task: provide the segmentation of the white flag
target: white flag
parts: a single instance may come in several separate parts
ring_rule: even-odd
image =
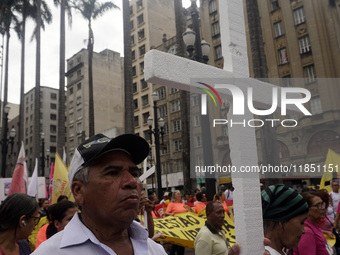
[[[66,166],[67,166],[66,162],[67,158],[65,148],[63,145],[63,161],[65,165]]]
[[[35,197],[38,199],[38,159],[36,158],[35,166],[30,182],[29,182],[27,194],[30,196]]]

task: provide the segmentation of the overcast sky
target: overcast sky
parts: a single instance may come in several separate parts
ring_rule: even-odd
[[[57,88],[59,87],[59,34],[60,12],[58,8],[51,4],[51,1],[47,1],[50,5],[53,16],[53,20],[52,24],[46,26],[45,31],[41,31],[41,86],[47,86]],[[94,44],[94,51],[99,52],[106,48],[119,52],[123,55],[123,35],[122,14],[121,5],[123,0],[113,0],[114,3],[120,7],[120,10],[112,10],[96,20],[92,23],[95,41]],[[10,40],[9,92],[8,101],[14,103],[20,103],[20,73],[21,47],[20,42],[16,34],[12,31]],[[66,60],[82,49],[87,47],[86,41],[88,33],[87,22],[81,16],[81,15],[73,10],[73,18],[72,27],[66,26]],[[28,19],[26,30],[26,57],[25,80],[25,93],[35,86],[35,63],[36,45],[35,40],[31,41],[31,37],[34,25],[32,21]],[[190,0],[183,0],[183,7],[190,7]],[[3,89],[3,81],[2,83],[2,91]]]

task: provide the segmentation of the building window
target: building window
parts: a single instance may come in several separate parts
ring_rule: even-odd
[[[57,94],[55,93],[51,93],[50,96],[50,98],[54,100],[57,99]]]
[[[50,114],[50,119],[53,120],[57,120],[57,115],[55,114]]]
[[[288,59],[287,52],[286,48],[281,48],[283,49],[279,49],[278,52],[279,58],[279,62],[280,64],[284,64],[288,63]]]
[[[147,130],[143,132],[145,140],[150,141],[150,132],[151,131]]]
[[[56,142],[56,136],[52,135],[50,137],[50,142]]]
[[[69,95],[72,95],[73,93],[73,87],[70,87],[69,90]]]
[[[202,142],[201,135],[196,135],[198,136],[195,136],[196,147],[201,147],[202,146]]]
[[[220,34],[220,29],[219,22],[216,22],[212,24],[212,36],[215,36]]]
[[[145,35],[144,33],[144,29],[140,29],[138,32],[138,40],[140,40],[144,39]]]
[[[147,113],[143,113],[142,116],[143,120],[143,124],[146,124],[148,119],[150,115],[149,112],[145,112]]]
[[[168,134],[169,132],[169,130],[168,123],[165,123],[163,129],[164,127],[163,132],[164,130],[164,134]]]
[[[72,126],[69,127],[69,132],[70,136],[73,136],[74,134],[74,127]],[[72,142],[73,144],[73,139]],[[70,140],[70,142],[71,142],[71,141]]]
[[[129,7],[130,13],[131,16],[133,13],[133,7],[132,5]]]
[[[137,18],[137,21],[138,25],[139,25],[144,22],[144,18],[142,13],[141,16],[140,14]]]
[[[144,62],[141,62],[139,65],[140,69],[140,73],[144,73]]]
[[[136,82],[132,84],[132,88],[134,94],[135,93],[137,92],[137,83]]]
[[[279,37],[283,35],[284,35],[284,33],[282,23],[281,21],[274,23],[275,35],[275,37]]]
[[[290,75],[288,75],[283,77],[282,76],[283,87],[291,87],[292,85],[292,80]]]
[[[217,5],[216,0],[211,0],[209,3],[209,13],[211,14],[217,12]]]
[[[77,63],[80,63],[81,61],[81,56],[78,56],[76,60],[77,60]]]
[[[194,126],[200,126],[200,116],[198,115],[194,115]]]
[[[77,86],[77,91],[81,90],[81,83],[78,83]]]
[[[56,125],[50,125],[50,132],[52,133],[56,133],[57,129]]]
[[[171,104],[171,111],[173,112],[180,111],[180,100],[174,100],[176,101],[172,101]]]
[[[134,110],[138,109],[138,99],[135,99],[133,100]]]
[[[163,99],[166,98],[166,88],[165,87],[161,87],[161,88],[157,90],[157,91],[159,98],[159,99]]]
[[[81,98],[81,96],[78,96],[76,100],[77,105],[80,105],[82,101]]]
[[[199,104],[199,95],[195,94],[197,95],[193,95],[192,98],[192,106],[198,106]]]
[[[279,4],[278,0],[270,0],[271,4],[271,10],[274,11],[278,9],[279,9]]]
[[[135,44],[134,35],[132,35],[131,38],[131,45],[134,45]]]
[[[304,68],[305,80],[307,84],[310,83],[311,83],[315,82],[316,78],[316,75],[314,66],[313,64],[305,67]]]
[[[163,117],[167,116],[167,105],[166,104],[158,107],[159,111],[159,114],[160,118],[165,118]]]
[[[50,106],[51,109],[57,109],[57,105],[53,103],[51,103]]]
[[[315,97],[310,100],[310,107],[312,115],[319,114],[323,112],[322,107],[321,101],[320,97]]]
[[[222,50],[221,45],[219,45],[215,47],[215,51],[216,59],[218,59],[222,58]]]
[[[174,140],[174,151],[176,152],[182,150],[182,141],[180,140]]]
[[[77,112],[77,119],[81,119],[82,117],[82,109],[78,109]]]
[[[70,113],[69,116],[69,122],[73,122],[74,121],[74,117],[73,113]]]
[[[179,89],[175,88],[171,88],[170,93],[173,94],[179,92]]]
[[[141,45],[143,46],[139,47],[139,55],[141,56],[145,54],[145,45]]]
[[[69,104],[69,109],[72,109],[73,107],[73,101],[70,101]]]
[[[135,60],[135,53],[134,49],[131,53],[131,59],[134,60]]]
[[[140,0],[136,3],[137,8],[137,12],[138,11],[143,8],[143,2],[144,1]]]
[[[144,80],[146,79],[141,79],[140,81],[141,85],[141,89],[144,89],[148,87],[148,83]]]
[[[130,22],[130,29],[133,30],[134,28],[134,23],[132,19]]]
[[[176,132],[181,130],[181,120],[176,120],[172,122],[173,130],[173,132]]]
[[[136,74],[136,66],[133,66],[132,69],[132,76],[136,76],[137,72]]]
[[[81,70],[78,70],[77,73],[77,78],[81,78]]]
[[[304,54],[310,52],[311,52],[311,47],[310,42],[309,35],[306,35],[304,36],[300,38],[299,37],[299,42],[300,54]]]
[[[134,116],[134,126],[137,127],[139,126],[139,117],[138,116]]]
[[[82,123],[80,122],[78,123],[77,124],[77,133],[82,133]]]
[[[298,25],[304,23],[306,20],[304,9],[303,5],[302,7],[299,8],[294,10],[293,15],[294,13],[294,17],[295,25]]]
[[[143,95],[145,96],[142,96],[141,100],[142,98],[142,106],[145,106],[149,104],[149,102],[148,95]]]

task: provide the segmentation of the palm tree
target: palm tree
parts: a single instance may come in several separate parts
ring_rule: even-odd
[[[1,4],[0,20],[0,24],[1,30],[3,30],[6,36],[6,52],[5,65],[4,88],[4,95],[3,106],[7,105],[8,95],[8,82],[9,62],[10,31],[12,24],[13,26],[19,37],[20,23],[17,16],[17,12],[20,12],[22,8],[22,3],[14,0],[9,0]],[[4,139],[6,138],[7,132],[3,130],[2,134]],[[7,122],[5,125],[5,118],[3,118],[3,123],[2,127],[7,127]],[[6,173],[2,173],[2,177],[6,177]],[[2,115],[4,117],[4,110]]]
[[[125,133],[134,133],[134,115],[133,102],[132,79],[132,65],[131,50],[130,15],[130,11],[129,0],[122,0],[123,12],[123,20],[124,42],[124,85],[125,107]]]
[[[41,136],[40,119],[40,89],[41,55],[40,56],[41,50],[41,39],[40,34],[41,28],[45,28],[44,21],[45,21],[49,24],[52,20],[52,15],[48,6],[45,1],[39,0],[34,0],[34,7],[35,11],[34,16],[36,23],[36,27],[34,33],[36,40],[36,78],[34,102],[34,117],[33,146],[33,158],[39,158],[40,154],[40,140]]]
[[[111,9],[120,9],[115,4],[109,1],[102,3],[99,2],[99,0],[73,0],[71,3],[72,7],[80,12],[84,19],[88,21],[89,34],[87,47],[88,53],[88,65],[89,87],[89,137],[93,136],[95,132],[94,112],[93,91],[93,81],[92,62],[94,38],[92,27],[92,21],[105,14],[105,12]]]
[[[58,111],[57,146],[57,150],[60,155],[62,155],[63,147],[65,143],[65,96],[65,39],[65,11],[67,10],[68,14],[69,24],[71,24],[72,20],[71,8],[70,7],[67,0],[54,0],[54,5],[60,5],[60,57],[59,62],[60,60],[59,67],[59,94]]]

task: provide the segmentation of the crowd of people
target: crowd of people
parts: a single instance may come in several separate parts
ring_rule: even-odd
[[[153,191],[146,195],[142,191],[142,185],[139,179],[140,170],[137,166],[149,155],[149,145],[143,138],[128,133],[111,139],[101,134],[97,134],[85,141],[76,148],[69,170],[69,183],[75,202],[68,201],[68,197],[60,196],[57,203],[50,205],[48,199],[41,199],[38,204],[35,198],[19,193],[10,195],[0,204],[0,253],[21,255],[60,254],[143,254],[158,255],[167,254],[162,245],[154,241],[164,238],[163,233],[154,233],[154,223],[152,218],[173,217],[180,213],[189,212],[199,214],[203,211],[206,216],[206,224],[199,230],[194,243],[196,255],[222,254],[237,255],[242,248],[237,243],[231,247],[222,228],[226,215],[233,215],[232,201],[234,189],[231,183],[222,185],[212,201],[207,202],[205,188],[183,196],[179,190],[164,193],[163,200],[159,201]],[[333,180],[331,194],[324,190],[313,191],[307,190],[300,194],[296,191],[281,184],[267,187],[261,191],[262,201],[265,254],[324,255],[339,254],[340,242],[337,238],[337,230],[340,226],[340,197],[338,180]],[[173,244],[168,252],[172,255],[185,253],[184,247]],[[144,209],[149,219],[145,228],[137,216]],[[330,244],[332,239],[335,244],[332,248]]]

